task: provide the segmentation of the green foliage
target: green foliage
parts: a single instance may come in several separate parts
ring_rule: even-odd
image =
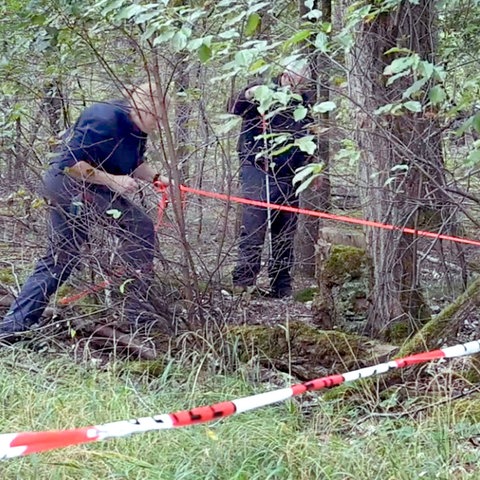
[[[322,163],[319,164],[313,163],[308,164],[308,165],[301,167],[296,170],[295,175],[293,179],[293,183],[295,186],[298,182],[300,184],[296,190],[296,194],[298,195],[309,187],[313,181],[321,175],[325,167],[326,166]]]

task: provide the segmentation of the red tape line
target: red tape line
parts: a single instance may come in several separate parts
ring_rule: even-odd
[[[301,214],[342,222],[389,230],[409,234],[466,244],[480,246],[480,241],[477,241],[462,237],[448,235],[416,229],[408,227],[401,227],[380,222],[361,219],[306,209],[247,199],[240,197],[211,192],[181,185],[180,189],[185,192],[225,201],[284,211]]]

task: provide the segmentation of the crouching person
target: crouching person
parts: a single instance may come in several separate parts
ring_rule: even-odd
[[[91,227],[115,228],[114,233],[123,239],[121,254],[128,276],[136,275],[135,286],[139,298],[148,288],[152,275],[155,241],[154,223],[143,210],[129,201],[124,195],[136,192],[140,185],[139,181],[152,182],[156,180],[166,184],[168,180],[164,177],[160,177],[144,159],[148,134],[163,125],[161,101],[149,83],[138,87],[125,99],[93,104],[83,111],[44,175],[42,185],[43,194],[50,205],[48,223],[49,234],[47,251],[37,263],[33,272],[24,285],[0,325],[0,340],[7,342],[16,340],[19,333],[27,331],[38,322],[48,304],[49,299],[68,278],[72,271],[80,262],[80,247],[87,240]],[[125,306],[127,315],[131,322],[135,322],[139,311],[138,305]]]

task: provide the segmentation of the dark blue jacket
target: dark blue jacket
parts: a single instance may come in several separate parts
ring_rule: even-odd
[[[245,91],[253,86],[264,84],[260,82],[254,82],[232,97],[229,103],[229,112],[243,117],[241,131],[237,147],[241,163],[261,165],[265,164],[265,159],[256,159],[256,155],[266,147],[263,138],[255,138],[267,133],[288,133],[292,136],[287,142],[292,143],[296,138],[300,138],[308,134],[307,126],[314,120],[308,115],[300,121],[294,120],[293,112],[301,102],[292,100],[285,110],[280,111],[269,118],[264,125],[256,103],[245,98]],[[302,152],[298,147],[292,147],[286,151],[266,160],[275,164],[275,173],[282,175],[292,175],[297,168],[305,164],[309,156],[306,152]],[[306,108],[308,101],[308,94],[302,94],[302,103]],[[275,84],[272,88],[278,88]]]
[[[56,158],[51,163],[52,167],[59,170],[69,167],[82,160],[108,173],[116,175],[127,175],[132,173],[143,161],[146,146],[147,134],[141,131],[129,117],[129,107],[126,101],[114,101],[106,103],[97,103],[92,105],[84,110],[75,124],[67,134],[65,139]]]

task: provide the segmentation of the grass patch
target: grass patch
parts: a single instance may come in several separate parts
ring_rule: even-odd
[[[467,439],[478,432],[480,425],[461,421],[449,402],[433,409],[424,419],[375,417],[368,412],[368,405],[359,410],[342,400],[325,401],[321,395],[313,395],[254,411],[209,424],[163,432],[156,432],[59,450],[1,462],[2,480],[17,479],[87,480],[109,479],[176,480],[329,479],[336,480],[437,478],[477,479],[476,466],[480,460],[480,452]],[[190,369],[171,361],[159,378],[137,374],[120,362],[113,363],[105,369],[87,365],[74,365],[68,357],[53,358],[18,348],[0,350],[0,429],[2,433],[30,430],[65,429],[169,412],[257,393],[276,386],[250,384],[240,370],[237,374],[206,376],[200,367]]]

